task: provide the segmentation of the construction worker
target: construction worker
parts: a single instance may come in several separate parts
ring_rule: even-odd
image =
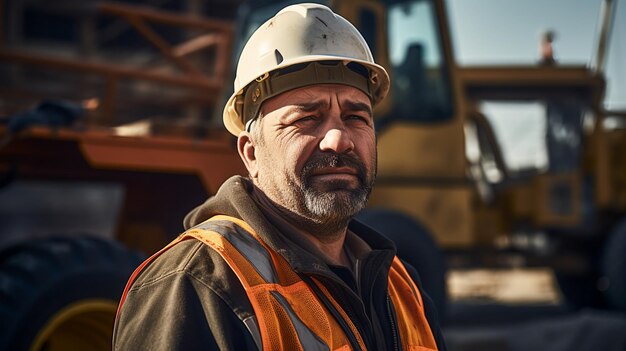
[[[223,184],[217,193],[185,217],[186,232],[139,267],[130,279],[121,301],[116,320],[113,343],[116,350],[421,350],[445,349],[433,304],[420,287],[417,272],[396,257],[394,244],[368,227],[351,218],[365,206],[376,175],[376,144],[372,108],[386,96],[390,86],[389,77],[384,68],[376,64],[364,39],[353,25],[324,6],[315,4],[299,4],[286,7],[265,23],[250,37],[240,56],[233,94],[225,106],[223,117],[226,128],[237,137],[238,150],[250,177],[232,177]]]

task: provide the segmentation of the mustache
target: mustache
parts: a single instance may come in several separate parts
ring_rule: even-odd
[[[301,177],[304,182],[310,177],[313,172],[319,169],[328,168],[348,167],[354,169],[357,177],[362,184],[365,184],[367,175],[367,171],[365,165],[361,160],[354,156],[346,154],[330,153],[321,153],[313,156],[306,162],[301,172]]]

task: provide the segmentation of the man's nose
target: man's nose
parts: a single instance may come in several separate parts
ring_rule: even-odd
[[[352,151],[354,148],[354,144],[349,133],[345,129],[339,128],[334,128],[327,130],[324,136],[320,143],[320,147],[321,151],[333,151],[337,153],[346,153]]]

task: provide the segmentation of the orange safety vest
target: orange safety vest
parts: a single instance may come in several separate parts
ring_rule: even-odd
[[[142,270],[153,260],[165,251],[181,241],[194,238],[206,244],[218,252],[233,270],[243,286],[254,310],[257,323],[245,323],[261,350],[366,350],[362,337],[343,309],[317,279],[298,275],[282,256],[267,246],[248,224],[236,218],[218,215],[184,233],[137,268],[127,284],[118,309],[118,317],[130,286]],[[425,315],[423,302],[419,290],[398,258],[394,257],[389,273],[388,292],[396,314],[396,327],[400,335],[400,341],[404,350],[425,351],[437,349],[435,340]]]

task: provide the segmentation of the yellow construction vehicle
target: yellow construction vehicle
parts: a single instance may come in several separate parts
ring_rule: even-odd
[[[0,276],[0,349],[109,349],[116,302],[127,277],[138,262],[178,234],[183,214],[215,191],[226,177],[245,172],[219,118],[206,119],[212,109],[221,110],[224,83],[242,46],[254,29],[291,1],[256,1],[241,6],[234,30],[230,23],[121,4],[59,2],[0,2],[0,13],[7,22],[0,48],[0,108]],[[609,113],[602,108],[605,85],[603,74],[584,67],[542,66],[460,68],[455,63],[443,0],[335,0],[323,2],[357,25],[372,48],[377,61],[389,70],[393,83],[390,96],[376,111],[379,157],[378,179],[368,207],[359,217],[399,242],[399,254],[419,269],[425,287],[443,311],[446,296],[445,273],[447,267],[534,265],[554,267],[565,294],[574,302],[624,309],[626,240],[626,144],[625,113]],[[539,168],[512,168],[497,125],[501,112],[506,124],[511,105],[532,110],[544,120],[546,160]],[[70,44],[55,28],[68,26],[79,29]],[[42,52],[42,41],[28,42],[37,33],[47,39]],[[23,30],[31,20],[38,29]],[[148,50],[138,42],[150,43]]]

